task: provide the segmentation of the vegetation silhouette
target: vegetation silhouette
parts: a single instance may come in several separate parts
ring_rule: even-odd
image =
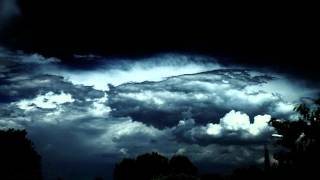
[[[35,150],[32,142],[26,137],[27,133],[25,130],[19,130],[10,129],[6,130],[0,130],[0,179],[7,180],[42,180],[41,167],[41,158],[39,154]]]
[[[151,180],[198,180],[198,177],[189,175],[187,174],[179,173],[181,174],[177,173],[179,174],[172,174],[160,176],[154,178]]]
[[[299,121],[293,121],[273,119],[268,123],[273,126],[279,135],[280,138],[275,142],[284,148],[282,150],[274,154],[274,158],[279,162],[273,166],[273,175],[300,178],[313,177],[318,177],[318,165],[320,158],[320,98],[310,103],[304,103],[296,106],[294,110],[300,114]]]
[[[181,179],[194,179],[194,177],[197,173],[197,169],[189,159],[185,156],[179,155],[173,156],[170,160],[167,158],[155,152],[150,153],[152,154],[147,153],[139,156],[135,159],[123,159],[120,163],[116,164],[114,171],[114,180],[126,180],[130,179],[149,180],[158,180]]]
[[[222,180],[225,178],[221,175],[216,173],[212,174],[213,173],[209,174],[205,174],[201,175],[200,179],[203,180]]]
[[[114,171],[114,180],[129,180],[133,179],[146,180],[219,180],[228,179],[232,180],[235,179],[244,178],[249,180],[258,179],[264,179],[265,175],[263,169],[253,166],[239,168],[234,171],[232,175],[227,176],[223,176],[218,174],[207,174],[199,176],[197,172],[197,168],[186,156],[178,155],[173,156],[169,161],[167,158],[155,152],[150,153],[152,154],[147,153],[139,156],[135,159],[131,159],[125,158],[120,163],[116,164]]]
[[[193,164],[186,156],[180,155],[176,155],[172,157],[169,162],[169,166],[172,173],[176,174],[180,174],[195,175],[197,174],[197,167],[193,165]]]

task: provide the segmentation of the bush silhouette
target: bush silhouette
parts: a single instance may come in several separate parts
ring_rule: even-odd
[[[249,167],[244,167],[235,169],[232,174],[230,179],[241,179],[252,180],[261,179],[265,179],[265,173],[264,175],[263,170],[255,166],[247,166]]]
[[[318,174],[318,167],[314,165],[317,164],[320,160],[320,100],[316,100],[311,104],[301,104],[294,108],[300,115],[299,121],[293,121],[273,119],[270,121],[270,125],[274,127],[278,134],[282,136],[281,138],[277,140],[277,144],[278,144],[285,148],[285,149],[273,155],[278,161],[277,169],[274,170],[277,174],[285,176],[287,175],[304,177]]]
[[[194,166],[192,162],[185,156],[179,155],[175,155],[177,156],[173,156],[170,160],[169,163],[172,173],[180,174],[179,173],[190,175],[195,175],[197,174],[197,170],[196,166]]]
[[[0,179],[7,180],[24,180],[22,179],[31,180],[38,180],[42,179],[41,172],[41,163],[40,165],[41,158],[35,150],[33,145],[31,141],[26,138],[27,132],[24,130],[19,130],[10,129],[6,130],[0,130]]]
[[[162,176],[151,179],[154,180],[198,180],[200,179],[195,176],[184,174],[169,174],[171,175]]]
[[[219,174],[205,174],[203,175],[202,175],[200,179],[203,180],[221,180],[225,178]]]
[[[123,159],[120,163],[115,165],[113,176],[115,180],[121,180],[132,179],[136,179],[137,177],[137,168],[136,161],[133,159]]]
[[[152,178],[163,174],[167,174],[169,172],[168,159],[165,157],[157,153],[154,152],[150,154],[145,154],[141,155],[136,158],[136,163],[138,170],[139,179],[146,180],[148,180]]]
[[[114,174],[114,180],[126,180],[137,179],[141,180],[164,179],[186,179],[194,179],[194,175],[197,173],[197,169],[187,157],[179,155],[177,156],[173,156],[169,161],[166,157],[154,152],[150,154],[149,153],[138,156],[136,159],[124,159],[119,163],[115,165]]]

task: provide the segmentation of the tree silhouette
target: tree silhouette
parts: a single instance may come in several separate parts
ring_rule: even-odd
[[[178,174],[180,173],[190,175],[195,175],[197,174],[197,170],[196,166],[194,166],[192,162],[185,156],[179,155],[175,155],[170,159],[169,164],[172,172]]]
[[[125,158],[127,159],[123,159],[120,163],[115,165],[113,176],[114,180],[119,180],[136,179],[137,177],[137,170],[136,161],[133,159],[129,159]]]
[[[225,178],[219,174],[205,174],[203,175],[202,175],[200,179],[203,180],[221,180]]]
[[[269,122],[271,126],[273,126],[281,138],[277,140],[277,144],[278,144],[285,148],[285,149],[275,154],[274,158],[278,160],[278,171],[284,175],[288,175],[304,177],[308,175],[312,175],[317,174],[317,166],[313,165],[320,162],[320,99],[315,101],[311,104],[301,104],[293,109],[301,115],[298,121],[293,121],[273,119]]]
[[[266,173],[260,168],[254,165],[251,165],[251,166],[236,168],[233,172],[231,176],[231,177],[228,178],[233,180],[233,179],[237,180],[239,179],[254,180],[259,179],[261,180],[268,179],[268,177]]]
[[[146,180],[152,180],[187,179],[195,179],[194,175],[197,173],[197,169],[187,157],[179,155],[172,157],[169,162],[169,159],[157,153],[154,152],[150,154],[149,153],[138,156],[136,159],[123,159],[120,163],[116,164],[114,171],[114,180],[129,180],[133,179]]]
[[[145,154],[141,155],[136,158],[137,168],[138,166],[138,171],[140,179],[144,180],[148,180],[154,177],[155,177],[159,176],[163,174],[167,174],[169,172],[168,159],[165,157],[157,153],[154,152],[150,154]]]
[[[24,179],[33,180],[38,180],[42,179],[41,172],[41,163],[40,165],[41,158],[39,154],[35,150],[32,142],[26,137],[27,133],[25,130],[19,130],[10,129],[6,130],[0,130],[0,179],[7,180],[20,180]]]
[[[200,179],[195,176],[184,174],[171,174],[169,175],[161,176],[153,178],[152,180],[198,180]]]

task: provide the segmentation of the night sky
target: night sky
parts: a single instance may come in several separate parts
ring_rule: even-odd
[[[214,5],[150,4],[146,6],[135,4],[104,4],[91,1],[84,3],[76,2],[25,0],[0,0],[0,129],[12,128],[27,129],[29,138],[35,143],[36,150],[41,154],[44,174],[47,179],[54,179],[59,176],[80,179],[89,179],[96,176],[111,177],[114,163],[125,157],[134,157],[143,153],[156,151],[169,157],[175,154],[185,154],[200,167],[200,171],[220,172],[225,173],[240,165],[263,163],[263,149],[265,144],[271,141],[271,135],[275,131],[266,124],[273,117],[293,120],[298,118],[293,109],[297,103],[309,101],[319,96],[319,67],[318,38],[314,11],[308,9],[307,13],[302,13],[303,6],[278,6],[271,9],[265,5],[258,8],[248,10],[237,7],[222,9]]]

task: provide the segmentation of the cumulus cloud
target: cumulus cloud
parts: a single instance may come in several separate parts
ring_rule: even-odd
[[[235,135],[241,139],[242,138],[246,139],[251,138],[255,138],[266,132],[272,132],[271,128],[268,126],[268,122],[272,119],[270,115],[258,115],[254,117],[254,119],[253,123],[250,123],[250,120],[248,115],[244,113],[237,111],[232,110],[228,113],[222,118],[220,119],[220,123],[218,124],[209,123],[207,126],[207,131],[206,129],[207,134],[214,136],[221,136],[222,133],[235,133]]]
[[[74,100],[70,94],[65,94],[63,91],[59,94],[54,94],[53,92],[49,92],[43,95],[39,95],[33,99],[29,100],[24,99],[18,102],[17,105],[19,108],[27,111],[32,110],[36,108],[51,109],[57,108],[60,104],[62,104],[70,102],[74,102]]]
[[[268,122],[270,121],[271,117],[270,115],[258,115],[254,117],[254,121],[251,123],[248,115],[244,113],[237,111],[231,110],[220,119],[219,123],[209,123],[203,126],[197,125],[193,119],[187,119],[179,121],[178,125],[173,128],[173,132],[177,137],[178,140],[185,141],[190,143],[194,143],[202,145],[215,144],[235,145],[236,144],[262,144],[268,141],[268,137],[270,137],[273,130],[272,128],[268,126]]]
[[[225,128],[226,130],[235,131],[246,129],[249,129],[250,123],[249,116],[240,112],[235,112],[237,111],[232,110],[223,117],[220,121],[221,126]]]

